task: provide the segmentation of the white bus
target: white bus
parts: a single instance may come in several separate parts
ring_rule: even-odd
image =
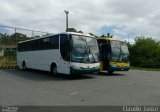
[[[99,72],[100,67],[99,58],[99,52],[98,45],[96,39],[92,36],[79,33],[67,32],[63,33],[61,33],[57,34],[44,36],[40,38],[32,39],[24,41],[22,41],[18,43],[17,59],[17,65],[20,67],[18,68],[27,69],[25,68],[36,69],[45,71],[49,71],[53,74],[61,73],[64,74],[86,74],[90,73]]]

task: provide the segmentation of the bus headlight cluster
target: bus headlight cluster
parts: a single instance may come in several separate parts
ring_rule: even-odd
[[[79,69],[80,68],[76,65],[71,65],[71,68],[75,69]]]
[[[96,69],[99,69],[101,67],[99,66],[95,66]]]
[[[117,65],[112,64],[111,66],[113,67],[117,67]]]

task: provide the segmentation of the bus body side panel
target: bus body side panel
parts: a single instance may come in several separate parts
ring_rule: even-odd
[[[16,58],[17,62],[17,65],[21,70],[22,66],[22,61],[21,56],[21,52],[18,52],[17,50],[17,60]]]
[[[22,67],[22,62],[25,61],[27,69],[28,68],[42,70],[46,71],[50,71],[51,64],[53,63],[53,62],[57,64],[57,67],[58,73],[62,73],[69,74],[70,72],[70,65],[62,59],[61,58],[60,54],[59,49],[55,49],[53,50],[43,50],[33,51],[21,52],[17,52],[17,64],[21,69]],[[66,70],[65,66],[69,66],[67,70]]]

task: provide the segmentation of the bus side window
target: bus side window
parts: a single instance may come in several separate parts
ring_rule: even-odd
[[[57,35],[49,37],[51,38],[50,45],[51,43],[51,48],[54,49],[59,49],[59,35]]]
[[[60,36],[60,50],[62,58],[66,61],[69,61],[70,59],[70,47],[68,35],[62,34]]]
[[[43,49],[45,50],[50,49],[50,38],[46,37],[48,38],[43,38]]]

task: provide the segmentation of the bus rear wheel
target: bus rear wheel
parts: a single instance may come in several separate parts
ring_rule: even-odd
[[[25,61],[23,61],[22,66],[22,70],[26,70],[26,65]]]
[[[57,69],[57,67],[55,66],[51,66],[51,74],[53,75],[57,75],[58,74]]]

